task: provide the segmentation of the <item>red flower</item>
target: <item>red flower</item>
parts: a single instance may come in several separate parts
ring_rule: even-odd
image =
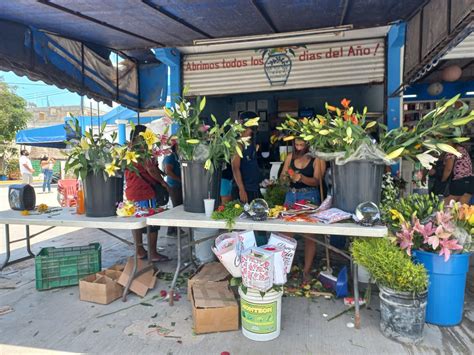
[[[223,212],[225,208],[225,206],[221,205],[220,205],[217,210],[219,212]]]
[[[165,297],[167,296],[167,291],[165,290],[161,290],[160,292],[160,296],[164,298]]]
[[[295,173],[293,169],[289,168],[288,170],[288,174],[291,176],[293,176]]]

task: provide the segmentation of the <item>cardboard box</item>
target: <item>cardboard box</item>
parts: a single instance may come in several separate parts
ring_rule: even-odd
[[[122,272],[115,270],[104,270],[104,271],[88,276],[79,281],[80,300],[102,304],[108,304],[122,296],[123,291],[123,287],[117,283],[117,281]]]
[[[187,292],[188,300],[191,300],[191,292],[193,284],[199,283],[216,282],[223,281],[230,278],[230,274],[223,265],[219,262],[213,262],[207,264],[201,265],[197,270],[188,280],[188,287]]]
[[[217,332],[230,331],[239,329],[239,307],[234,295],[229,289],[228,281],[219,282],[197,283],[192,286],[192,310],[194,325],[194,333],[199,334]]]
[[[142,274],[134,279],[130,287],[130,290],[141,297],[145,296],[149,289],[154,289],[156,282],[156,275],[159,271],[154,272],[153,267],[151,269]],[[132,273],[133,268],[134,258],[130,257],[127,262],[123,271],[118,280],[119,284],[125,287]],[[137,265],[137,272],[150,265],[144,261],[139,259]]]

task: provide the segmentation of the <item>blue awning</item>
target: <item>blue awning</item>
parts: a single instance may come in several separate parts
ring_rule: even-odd
[[[70,139],[74,138],[74,134],[70,126],[66,123],[57,125],[20,130],[16,135],[16,142],[17,144],[41,147],[58,148],[65,148],[66,146],[65,142]]]

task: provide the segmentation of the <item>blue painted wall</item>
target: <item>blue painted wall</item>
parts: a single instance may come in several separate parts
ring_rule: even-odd
[[[474,92],[474,82],[468,81],[470,82],[441,82],[443,86],[443,90],[440,95],[434,96],[429,95],[427,90],[430,84],[416,84],[412,86],[407,88],[404,93],[406,95],[411,95],[415,94],[418,96],[415,98],[404,98],[405,102],[421,101],[432,100],[439,100],[445,98],[450,98],[460,93],[462,98],[469,98],[474,99],[474,95],[466,95],[466,92]]]

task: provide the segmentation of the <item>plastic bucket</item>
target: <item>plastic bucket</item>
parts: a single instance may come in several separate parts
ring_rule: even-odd
[[[381,332],[387,337],[405,343],[416,343],[422,340],[425,321],[427,298],[427,292],[417,295],[407,292],[399,292],[380,286],[379,286],[380,307],[381,315],[380,324]]]
[[[424,265],[427,270],[429,276],[428,299],[426,318],[426,322],[441,326],[454,326],[462,322],[466,280],[466,276],[469,269],[469,259],[472,253],[452,254],[447,262],[444,261],[444,257],[433,253],[417,250],[413,252],[415,260]]]
[[[369,161],[362,160],[360,161],[353,161],[342,165],[338,165],[331,161],[333,194],[333,206],[348,212],[353,213],[358,205],[363,202],[370,201],[378,205],[380,204],[381,194],[382,179],[385,167],[385,165],[379,164]]]
[[[185,211],[195,213],[205,213],[204,204],[204,199],[210,198],[215,200],[214,210],[218,207],[220,191],[220,187],[221,169],[215,169],[213,174],[204,168],[204,163],[191,161],[181,161],[181,171],[183,195],[183,207]]]
[[[198,260],[200,264],[208,263],[216,260],[215,255],[211,249],[214,244],[214,238],[211,238],[203,242],[195,245],[195,256]],[[195,228],[193,231],[193,237],[194,241],[198,241],[212,236],[216,236],[218,234],[218,230],[214,229],[199,228]]]
[[[269,291],[262,297],[259,291],[249,288],[245,294],[240,286],[239,291],[241,299],[241,314],[242,332],[244,336],[252,340],[259,341],[267,341],[275,339],[279,336],[281,327],[281,306],[283,291],[277,292],[273,290]]]
[[[117,203],[123,200],[123,178],[109,177],[105,180],[101,171],[99,174],[91,174],[87,175],[83,183],[85,202],[85,214],[89,217],[107,217],[116,215],[116,211]]]

